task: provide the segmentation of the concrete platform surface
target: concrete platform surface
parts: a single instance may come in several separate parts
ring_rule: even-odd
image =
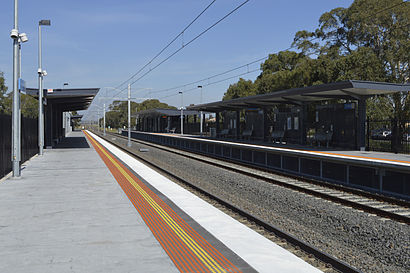
[[[69,145],[69,138],[63,149],[45,150],[44,156],[31,159],[25,165],[20,179],[8,179],[0,184],[0,273],[33,272],[179,272],[135,209],[91,145]],[[83,136],[83,132],[72,132],[70,136],[77,141]]]

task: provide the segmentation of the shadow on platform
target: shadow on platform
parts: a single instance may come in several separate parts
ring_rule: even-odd
[[[60,143],[57,144],[52,148],[57,149],[76,148],[90,148],[90,147],[87,142],[85,137],[83,136],[78,136],[80,137],[74,136],[70,136],[72,137],[67,137],[63,139]]]

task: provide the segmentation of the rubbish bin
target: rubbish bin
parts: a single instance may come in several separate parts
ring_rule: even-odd
[[[212,137],[216,137],[216,128],[209,128],[211,138]]]

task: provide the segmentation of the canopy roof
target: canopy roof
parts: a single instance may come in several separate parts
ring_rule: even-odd
[[[158,108],[154,109],[151,109],[140,111],[136,114],[141,117],[150,116],[148,117],[157,116],[179,116],[181,115],[181,111],[180,110],[172,109],[167,109]],[[199,115],[199,111],[185,110],[183,112],[184,115]]]
[[[410,84],[400,84],[362,81],[350,80],[346,81],[312,86],[308,87],[298,88],[276,91],[271,93],[252,96],[198,105],[188,107],[187,109],[191,110],[215,112],[226,110],[237,110],[249,107],[267,107],[276,104],[294,104],[299,105],[303,103],[333,99],[342,99],[357,100],[377,95],[391,94],[398,92],[408,92],[410,89]]]
[[[52,89],[52,92],[48,92],[47,89],[44,89],[45,98],[47,99],[47,104],[51,104],[55,105],[57,104],[62,111],[71,111],[86,110],[89,106],[94,98],[97,94],[100,88],[80,88],[78,89]],[[38,98],[38,89],[26,88],[26,93],[34,97]]]

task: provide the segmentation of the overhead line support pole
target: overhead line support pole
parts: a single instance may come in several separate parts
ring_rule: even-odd
[[[103,110],[104,114],[103,119],[103,124],[104,128],[103,135],[106,136],[106,107],[104,102],[103,106]]]
[[[127,146],[130,147],[131,147],[131,86],[132,85],[128,84],[128,139]]]

